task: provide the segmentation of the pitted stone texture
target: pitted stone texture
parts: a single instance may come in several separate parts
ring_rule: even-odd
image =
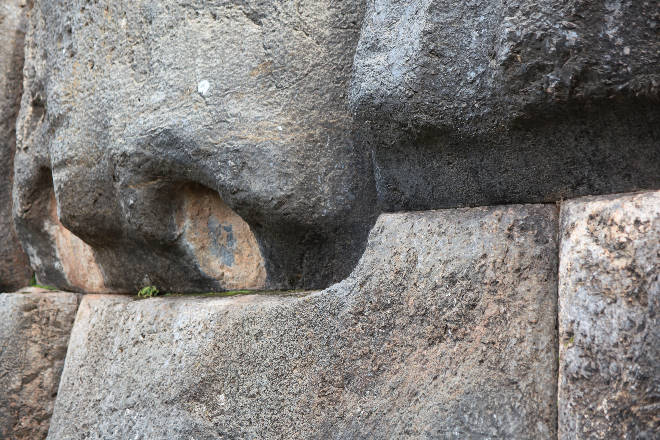
[[[3,0],[0,6],[0,72],[0,291],[13,291],[28,284],[32,274],[27,257],[23,251],[15,233],[12,215],[12,196],[13,164],[16,142],[15,126],[20,104],[24,55],[23,51],[28,5],[27,0]]]
[[[660,15],[657,1],[610,0],[476,0],[459,2],[443,0],[369,0],[355,59],[350,98],[355,113],[365,128],[364,138],[372,145],[379,198],[386,210],[395,211],[498,204],[550,202],[580,196],[660,188],[660,72]]]
[[[352,137],[352,123],[345,96],[363,9],[359,2],[320,0],[145,1],[107,0],[91,3],[75,0],[36,0],[27,42],[24,98],[19,119],[15,215],[21,240],[41,262],[43,283],[81,288],[70,282],[42,219],[46,210],[38,199],[53,188],[59,223],[89,246],[107,290],[137,289],[147,282],[172,291],[200,291],[233,288],[294,287],[324,287],[347,276],[363,250],[374,215],[375,196],[369,162]],[[209,204],[217,208],[216,214],[192,207]],[[220,212],[228,213],[235,222],[219,218]]]
[[[395,132],[382,130],[369,138],[374,150],[373,156],[378,195],[384,210],[392,211],[529,202],[555,202],[579,196],[625,192],[660,188],[660,106],[646,105],[617,107],[613,104],[595,114],[575,114],[563,120],[545,120],[523,127],[482,137],[453,135],[431,129],[425,132]]]
[[[170,297],[136,301],[126,297],[94,295],[84,297],[74,328],[49,435],[50,439],[134,438],[137,434],[152,439],[179,438],[212,439],[222,438],[297,439],[324,438],[556,438],[556,330],[557,216],[555,207],[538,205],[382,215],[371,233],[365,254],[350,277],[324,291],[301,296],[252,296],[225,298]]]
[[[660,431],[660,417],[658,412],[660,380],[660,324],[658,314],[660,306],[660,192],[577,199],[563,203],[561,210],[561,236],[559,276],[559,321],[560,343],[559,396],[559,439],[654,439]]]
[[[67,349],[67,345],[78,305],[79,295],[63,292],[50,292],[39,289],[29,289],[24,293],[0,294],[0,438],[8,440],[33,440],[42,439],[46,437]]]

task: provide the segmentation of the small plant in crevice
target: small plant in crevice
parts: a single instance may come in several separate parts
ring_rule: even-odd
[[[160,292],[158,288],[155,286],[145,286],[139,290],[137,294],[138,298],[149,298],[157,296]]]
[[[29,287],[33,287],[42,289],[47,290],[54,291],[58,290],[57,288],[52,286],[39,284],[36,277],[36,273],[33,273],[33,274],[30,280]]]

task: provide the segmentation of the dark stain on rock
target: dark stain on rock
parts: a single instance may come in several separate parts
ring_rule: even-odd
[[[208,227],[212,245],[210,251],[221,260],[222,264],[229,267],[233,266],[235,261],[234,254],[236,247],[236,240],[233,233],[233,229],[231,224],[223,224],[214,216],[210,216],[208,222]]]

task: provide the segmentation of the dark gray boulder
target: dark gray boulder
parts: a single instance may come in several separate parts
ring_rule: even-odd
[[[258,295],[227,298],[171,297],[139,301],[118,295],[88,295],[83,298],[73,332],[49,434],[51,440],[78,438],[122,438],[269,439],[517,438],[556,439],[557,332],[556,327],[557,258],[557,207],[533,205],[382,215],[371,232],[368,248],[350,277],[324,291],[303,295]]]
[[[354,139],[345,96],[363,9],[357,2],[320,0],[236,1],[106,1],[81,5],[72,0],[36,1],[31,19],[16,163],[17,228],[38,266],[39,280],[77,290],[130,290],[153,283],[166,290],[191,291],[245,288],[324,287],[347,276],[363,250],[369,229],[375,219],[375,195],[368,156]],[[67,252],[53,237],[63,228],[79,240],[100,279],[92,289],[74,282],[60,263]],[[199,213],[209,204],[216,208]],[[244,248],[250,256],[236,254]]]
[[[15,126],[20,104],[22,86],[23,50],[26,24],[27,0],[5,0],[0,5],[0,75],[0,291],[13,291],[28,284],[32,274],[27,257],[16,236],[12,214],[13,161],[15,152],[16,140]]]
[[[530,0],[481,0],[458,2],[442,0],[386,0],[369,2],[355,58],[350,98],[353,110],[366,129],[364,136],[374,151],[377,185],[381,202],[387,211],[519,202],[547,202],[582,195],[660,188],[660,36],[660,18],[657,2],[638,1]]]

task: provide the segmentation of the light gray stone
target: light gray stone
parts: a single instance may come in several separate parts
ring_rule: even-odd
[[[193,0],[100,1],[92,3],[75,0],[35,0],[26,50],[25,89],[19,121],[15,188],[17,229],[42,282],[73,289],[99,292],[133,290],[150,283],[170,291],[201,291],[242,288],[324,287],[347,276],[363,252],[368,232],[375,219],[375,195],[368,156],[353,139],[353,123],[347,108],[346,91],[363,11],[361,2],[322,0]],[[68,261],[83,260],[90,280],[80,276]],[[238,250],[250,248],[249,256],[237,255]],[[210,204],[219,208],[201,212]]]
[[[3,0],[0,4],[0,71],[0,291],[13,291],[28,284],[32,274],[27,257],[23,251],[17,238],[13,223],[12,210],[13,161],[15,152],[16,140],[15,126],[20,104],[24,55],[23,51],[26,21],[27,0]]]
[[[8,440],[38,440],[46,437],[67,349],[67,345],[78,305],[79,298],[77,294],[62,292],[51,292],[33,288],[21,293],[0,294],[0,438]]]
[[[421,438],[556,438],[556,333],[557,215],[555,206],[532,205],[382,215],[371,233],[366,252],[349,278],[321,292],[297,295],[264,295],[206,298],[183,296],[139,300],[113,295],[87,295],[82,302],[74,328],[49,434],[49,439],[190,438],[200,439]]]
[[[660,421],[658,409],[660,382],[660,324],[658,315],[660,307],[660,192],[642,193],[578,199],[563,203],[561,209],[561,235],[559,277],[559,321],[560,343],[559,396],[559,438],[563,440],[574,439],[655,439],[660,431]]]
[[[378,192],[384,208],[391,211],[491,204],[554,201],[578,196],[660,188],[660,108],[657,103],[660,96],[660,18],[657,1],[607,0],[472,0],[459,2],[444,0],[369,0],[354,63],[354,76],[349,97],[355,113],[365,127],[365,139],[373,148]]]

